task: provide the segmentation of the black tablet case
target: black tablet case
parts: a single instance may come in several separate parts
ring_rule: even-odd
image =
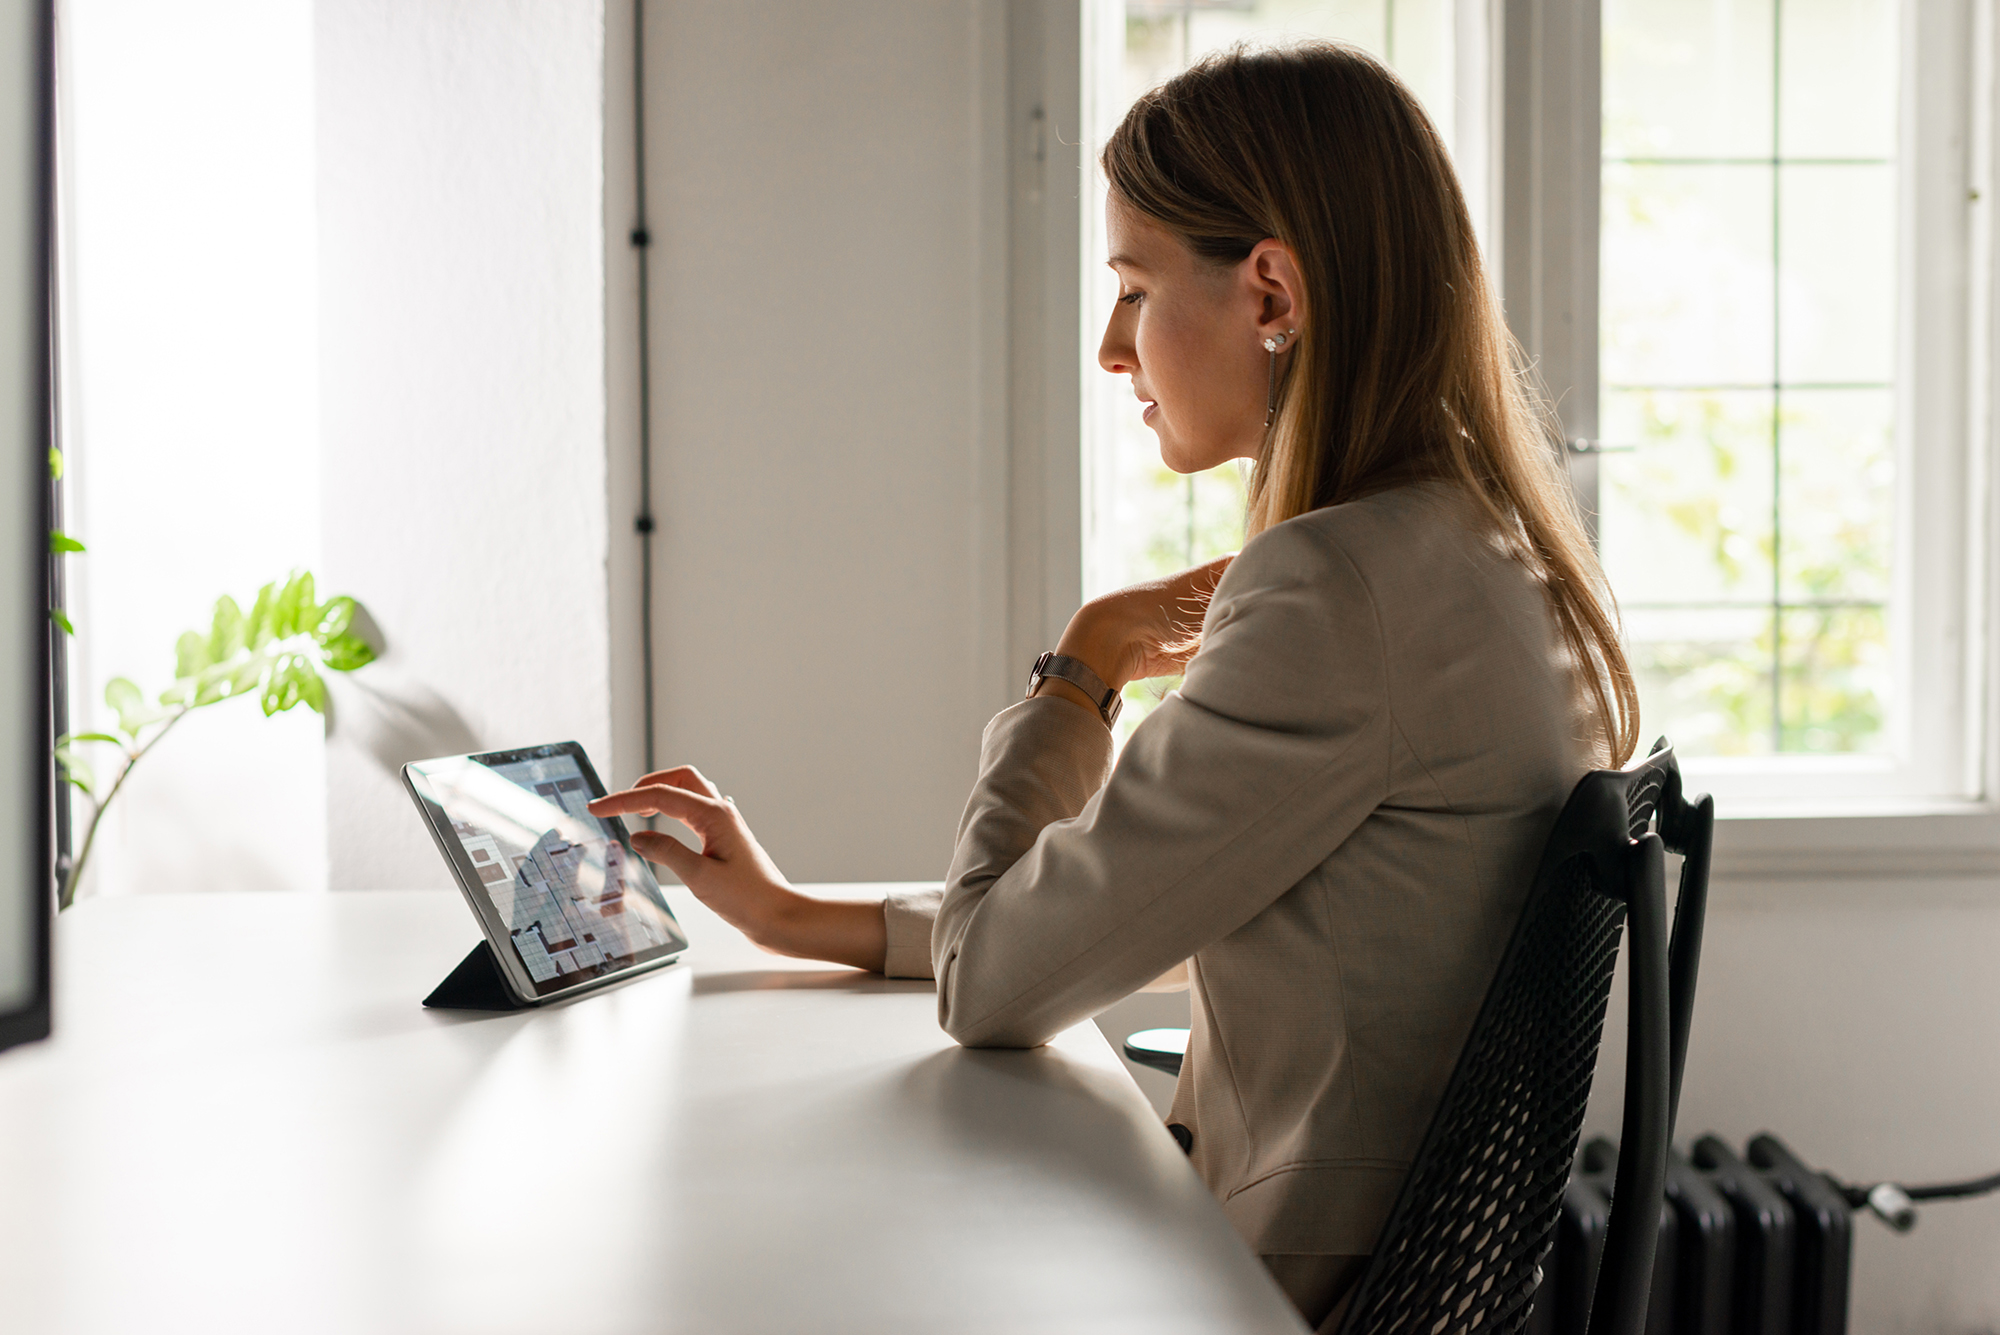
[[[526,1008],[530,1004],[515,997],[505,980],[488,942],[483,938],[422,1002],[426,1008],[504,1011]]]

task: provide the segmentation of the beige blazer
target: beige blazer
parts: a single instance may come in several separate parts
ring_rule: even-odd
[[[889,973],[937,978],[941,1025],[967,1046],[1035,1046],[1191,958],[1192,1035],[1170,1118],[1192,1132],[1192,1162],[1258,1253],[1367,1254],[1415,1154],[1511,931],[1554,816],[1589,764],[1567,661],[1540,586],[1476,523],[1474,506],[1444,484],[1421,484],[1298,517],[1252,539],[1219,582],[1184,682],[1137,728],[1114,768],[1108,730],[1070,700],[1042,697],[1016,704],[991,720],[944,891],[894,897],[885,905]]]

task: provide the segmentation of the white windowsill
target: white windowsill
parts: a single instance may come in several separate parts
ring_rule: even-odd
[[[1810,809],[1773,807],[1753,812],[1732,812],[1719,802],[1712,880],[1753,881],[1768,883],[1889,883],[1944,880],[1991,884],[1992,895],[2000,899],[2000,807],[1991,802],[1857,801],[1815,802]],[[1698,782],[1689,783],[1690,791],[1700,791]]]

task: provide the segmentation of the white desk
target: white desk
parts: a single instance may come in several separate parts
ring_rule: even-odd
[[[473,921],[456,892],[169,896],[88,902],[60,916],[56,1039],[0,1056],[0,1328],[10,1332],[554,1332],[1105,1331],[1296,1332],[1303,1328],[1208,1195],[1094,1026],[1085,1023],[1038,1052],[963,1051],[937,1029],[932,987],[765,956],[676,889],[674,903],[695,944],[685,963],[564,1006],[499,1015],[423,1011],[418,1002],[477,939]]]

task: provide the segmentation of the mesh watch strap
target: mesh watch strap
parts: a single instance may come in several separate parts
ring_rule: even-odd
[[[1079,660],[1050,651],[1040,654],[1032,668],[1025,695],[1031,697],[1045,677],[1059,678],[1078,688],[1094,703],[1106,725],[1113,726],[1122,709],[1123,700],[1119,691],[1106,685],[1093,670]]]

